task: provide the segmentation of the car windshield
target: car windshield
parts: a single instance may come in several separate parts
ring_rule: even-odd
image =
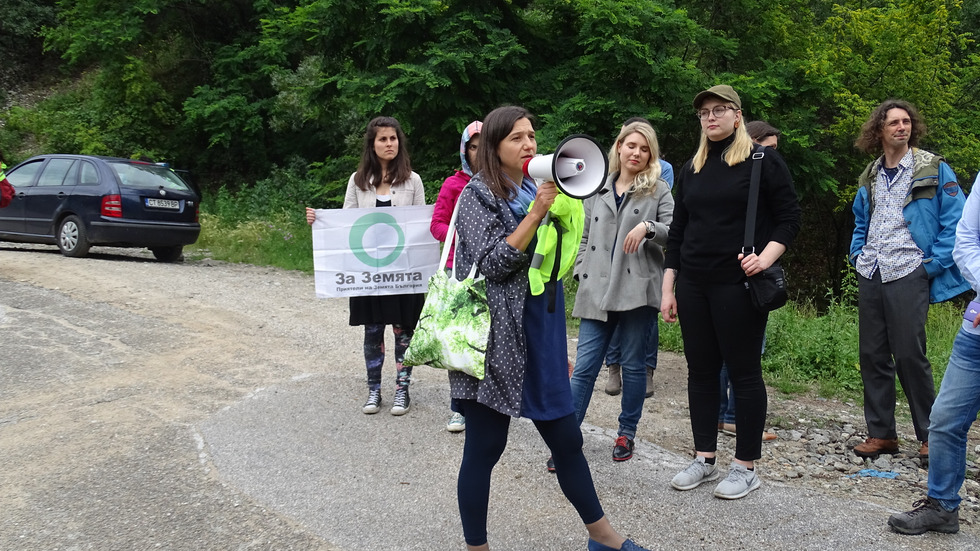
[[[122,184],[127,187],[143,189],[167,189],[185,191],[191,191],[190,187],[170,169],[152,164],[117,162],[110,162],[109,164],[118,176]]]

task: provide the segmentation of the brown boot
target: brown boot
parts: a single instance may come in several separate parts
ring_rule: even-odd
[[[654,396],[655,391],[653,383],[654,368],[647,366],[646,369],[646,390],[645,397],[650,398]]]
[[[874,459],[883,453],[888,454],[895,454],[899,451],[897,438],[893,439],[886,439],[869,437],[866,441],[855,446],[853,450],[857,456]]]
[[[605,392],[609,395],[615,396],[621,393],[622,389],[621,364],[610,364],[608,367],[608,377]]]

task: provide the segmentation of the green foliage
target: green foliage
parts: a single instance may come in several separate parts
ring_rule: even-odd
[[[202,212],[200,217],[202,228],[201,235],[195,244],[186,248],[189,254],[202,254],[205,249],[210,257],[228,262],[275,266],[285,269],[303,271],[309,273],[313,271],[312,248],[312,233],[303,216],[290,213],[283,213],[265,220],[224,220],[218,215]]]

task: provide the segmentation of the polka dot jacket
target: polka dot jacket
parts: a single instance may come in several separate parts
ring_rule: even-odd
[[[455,260],[461,273],[468,273],[474,263],[486,279],[491,325],[487,346],[485,364],[485,378],[481,381],[460,372],[449,372],[451,396],[457,399],[475,399],[480,403],[502,413],[516,417],[520,416],[525,373],[527,344],[524,333],[524,307],[529,288],[528,270],[531,255],[512,247],[505,239],[518,227],[518,222],[505,200],[496,197],[484,183],[482,173],[478,173],[460,194],[456,227],[458,238]]]

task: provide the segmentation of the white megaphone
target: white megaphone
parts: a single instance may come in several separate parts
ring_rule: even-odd
[[[604,184],[608,170],[608,159],[595,139],[583,134],[567,136],[558,146],[553,154],[536,156],[525,162],[523,169],[525,175],[532,178],[554,181],[561,192],[570,197],[577,199],[584,199],[598,192]]]

